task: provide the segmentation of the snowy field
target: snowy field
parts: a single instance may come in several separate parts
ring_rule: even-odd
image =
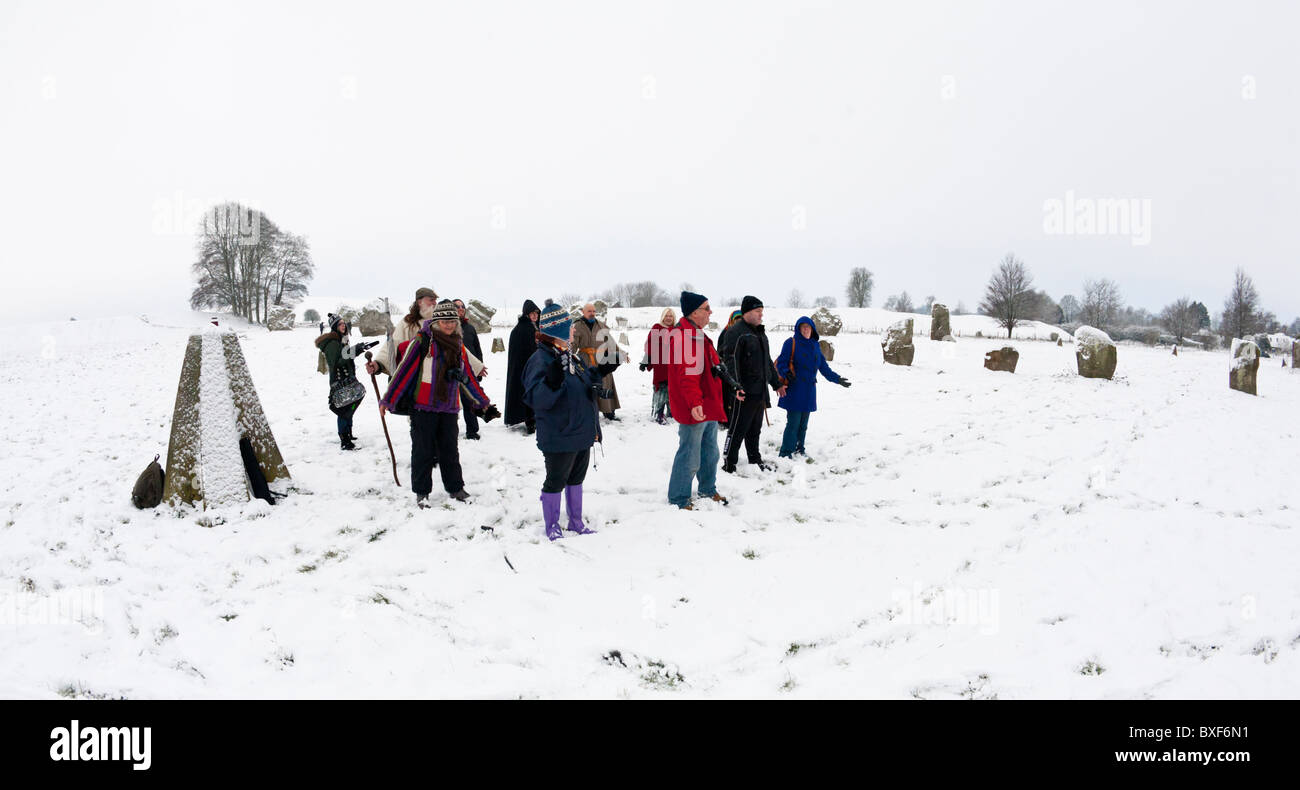
[[[1115,381],[1080,379],[1072,346],[1022,340],[1017,374],[985,372],[981,356],[1003,340],[918,341],[913,368],[883,365],[877,334],[839,335],[833,367],[855,382],[850,390],[823,384],[808,433],[809,463],[780,461],[778,473],[719,474],[730,504],[680,513],[664,500],[677,431],[649,421],[650,377],[630,365],[616,375],[623,408],[587,478],[587,517],[599,534],[547,543],[540,520],[541,455],[531,438],[492,422],[479,442],[460,443],[470,504],[447,504],[435,477],[434,510],[417,511],[408,488],[395,488],[372,391],[357,414],[358,453],[340,453],[310,328],[278,333],[243,328],[240,337],[263,405],[293,478],[290,496],[273,508],[260,502],[222,511],[135,510],[128,496],[135,477],[156,453],[164,456],[186,336],[204,317],[116,318],[17,329],[18,349],[0,360],[0,387],[13,415],[0,439],[0,697],[732,697],[1219,698],[1300,696],[1300,516],[1295,509],[1300,374],[1263,359],[1258,398],[1228,391],[1228,354],[1121,347]],[[389,420],[403,484],[409,485],[406,421]],[[503,401],[505,354],[487,354],[489,395]],[[785,413],[773,408],[763,453],[774,460]],[[890,323],[864,313],[855,330]],[[637,358],[645,329],[631,329]],[[793,322],[773,309],[769,325]]]

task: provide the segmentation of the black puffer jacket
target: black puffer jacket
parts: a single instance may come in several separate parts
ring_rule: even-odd
[[[769,344],[764,326],[752,326],[742,320],[727,330],[732,352],[723,359],[730,371],[745,391],[747,400],[762,392],[765,406],[771,406],[769,388],[776,391],[780,386],[780,378],[771,359]]]

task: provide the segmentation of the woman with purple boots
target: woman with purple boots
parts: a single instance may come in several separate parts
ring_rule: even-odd
[[[578,534],[593,534],[582,521],[583,485],[593,443],[601,439],[596,400],[603,395],[602,380],[618,365],[613,363],[592,368],[569,350],[571,323],[567,312],[558,305],[549,305],[540,315],[536,336],[538,347],[526,364],[523,376],[524,402],[535,414],[536,441],[544,456],[546,474],[541,496],[546,535],[552,542],[561,536],[560,515],[562,490],[568,516],[567,529]]]

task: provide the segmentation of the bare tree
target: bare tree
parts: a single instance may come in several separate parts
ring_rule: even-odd
[[[914,306],[909,294],[905,290],[898,294],[888,297],[884,305],[884,309],[891,311],[909,313],[914,312]]]
[[[317,310],[309,308],[303,313],[303,321],[314,323],[319,322],[321,318]]]
[[[1069,323],[1074,321],[1079,314],[1081,307],[1077,298],[1072,295],[1068,294],[1061,298],[1059,305],[1062,315],[1062,323]]]
[[[1023,261],[1008,253],[1002,260],[986,286],[986,292],[979,306],[979,313],[996,318],[1000,326],[1006,329],[1010,338],[1015,327],[1028,319],[1030,310],[1035,305],[1030,290],[1032,279]]]
[[[869,270],[863,267],[856,267],[851,270],[848,284],[846,288],[846,296],[849,307],[870,307],[873,287],[873,275]]]
[[[1193,302],[1187,297],[1183,297],[1166,306],[1162,311],[1159,320],[1160,324],[1174,336],[1176,342],[1181,344],[1187,336],[1194,334],[1199,327],[1199,315],[1193,307]]]
[[[802,308],[807,306],[805,299],[802,293],[799,289],[792,289],[787,296],[786,307]]]
[[[196,242],[197,261],[191,266],[197,282],[189,300],[193,309],[222,307],[254,323],[265,323],[271,305],[292,304],[305,294],[314,269],[305,238],[284,233],[263,213],[236,203],[227,203],[214,207],[205,213],[200,225]]]
[[[814,300],[813,306],[820,308],[820,307],[833,308],[837,307],[837,300],[832,296],[821,296]]]
[[[1235,272],[1234,287],[1225,301],[1221,322],[1221,330],[1227,341],[1236,338],[1244,338],[1258,331],[1261,323],[1259,304],[1259,295],[1251,279],[1240,266]]]
[[[1084,296],[1079,312],[1079,318],[1083,323],[1099,329],[1107,330],[1115,328],[1124,303],[1118,286],[1114,281],[1104,278],[1096,280],[1087,280],[1084,285]]]

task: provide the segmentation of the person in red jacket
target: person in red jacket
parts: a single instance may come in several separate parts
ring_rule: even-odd
[[[672,308],[668,307],[662,312],[660,322],[651,327],[647,339],[643,359],[639,366],[641,371],[651,370],[653,394],[652,403],[652,411],[658,424],[665,424],[665,412],[668,407],[668,368],[667,361],[669,357],[668,347],[670,334],[676,322],[676,316]]]
[[[694,479],[699,478],[698,494],[725,505],[728,501],[715,490],[720,453],[717,436],[717,425],[724,417],[720,360],[712,342],[701,329],[708,324],[711,311],[707,297],[683,290],[680,299],[682,319],[671,331],[667,372],[670,412],[679,424],[679,446],[673,462],[668,491],[668,500],[682,509],[693,510],[691,493]],[[737,398],[743,401],[744,393],[738,392]]]

